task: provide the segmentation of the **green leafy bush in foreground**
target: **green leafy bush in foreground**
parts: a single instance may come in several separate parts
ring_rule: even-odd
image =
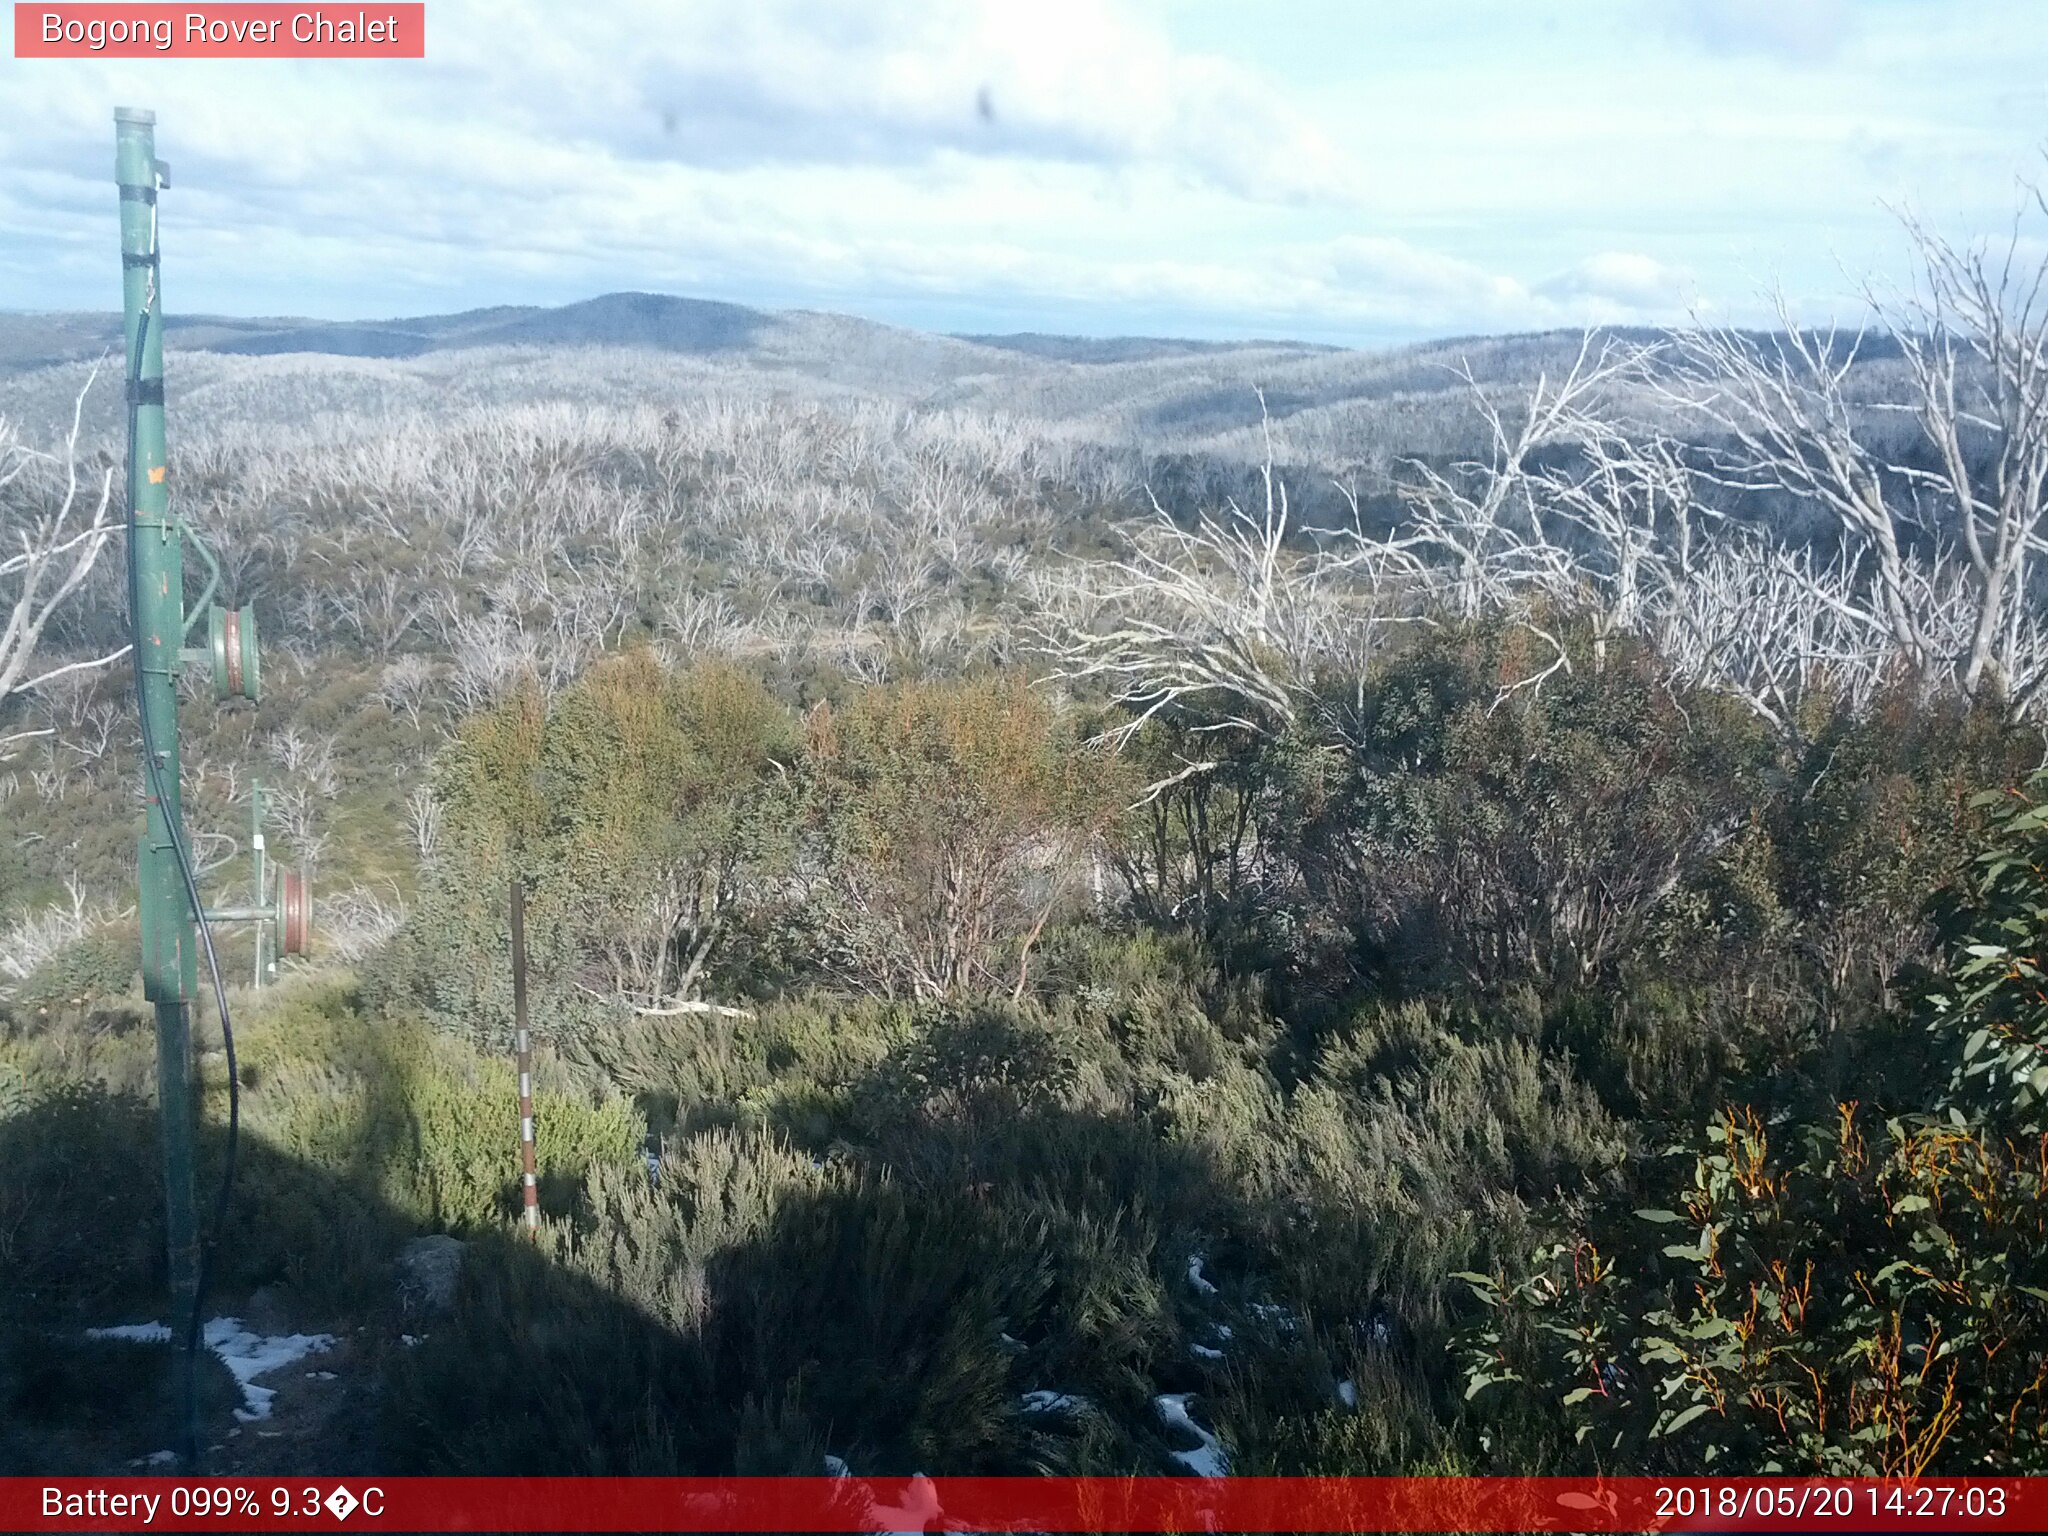
[[[1948,968],[1922,985],[1917,1015],[1875,1046],[1874,1103],[1851,1101],[1768,1117],[1738,1103],[1670,1150],[1662,1200],[1650,1208],[1595,1210],[1519,1274],[1466,1274],[1490,1318],[1461,1341],[1469,1396],[1500,1389],[1559,1401],[1586,1456],[1605,1466],[1710,1466],[1834,1474],[2029,1471],[2048,1461],[2048,1128],[2041,1111],[2048,1046],[2040,954],[2048,903],[2048,776],[2036,776],[2026,796],[1987,795],[1991,845],[1945,920]]]

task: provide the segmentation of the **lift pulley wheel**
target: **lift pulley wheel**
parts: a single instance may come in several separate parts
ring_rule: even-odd
[[[277,890],[274,917],[278,954],[293,956],[305,954],[309,937],[311,912],[309,888],[305,879],[298,871],[281,865],[277,871]]]
[[[256,703],[260,698],[260,672],[256,622],[252,605],[245,605],[239,609],[227,609],[214,604],[209,611],[209,643],[216,699],[244,698]]]

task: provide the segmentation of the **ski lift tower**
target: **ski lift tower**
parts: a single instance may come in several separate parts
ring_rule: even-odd
[[[226,610],[211,601],[221,579],[218,563],[203,541],[171,511],[165,429],[158,194],[169,186],[169,168],[154,155],[154,112],[123,107],[115,112],[124,306],[126,411],[128,420],[127,553],[133,663],[141,728],[145,815],[138,856],[143,989],[155,1012],[159,1106],[165,1186],[172,1336],[180,1363],[186,1460],[195,1462],[199,1451],[193,1352],[203,1271],[195,1195],[196,1090],[191,1027],[201,953],[206,953],[217,997],[221,988],[207,925],[214,922],[273,921],[284,953],[306,942],[307,908],[304,884],[293,871],[278,869],[276,909],[203,910],[182,812],[177,682],[185,663],[211,663],[216,697],[255,700],[261,695],[254,610]],[[188,539],[209,573],[205,588],[188,613],[184,592],[184,547]],[[187,642],[202,620],[208,625],[208,645],[190,648]]]

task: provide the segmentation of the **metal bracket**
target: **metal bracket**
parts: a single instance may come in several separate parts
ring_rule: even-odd
[[[198,552],[209,573],[206,585],[188,613],[182,638],[189,642],[195,629],[206,618],[210,604],[221,582],[221,571],[217,559],[204,540],[191,525],[181,519],[177,524],[179,532]]]

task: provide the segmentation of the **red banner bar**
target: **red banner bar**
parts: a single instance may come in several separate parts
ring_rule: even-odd
[[[1891,1481],[1814,1478],[999,1478],[877,1479],[851,1478],[371,1478],[348,1479],[0,1478],[0,1528],[10,1531],[801,1532],[927,1531],[1148,1532],[1737,1532],[2048,1531],[2048,1478]]]
[[[145,58],[208,57],[275,58],[423,58],[425,53],[425,4],[361,0],[355,4],[309,5],[254,3],[178,5],[170,4],[72,3],[14,4],[14,53],[17,58]]]

